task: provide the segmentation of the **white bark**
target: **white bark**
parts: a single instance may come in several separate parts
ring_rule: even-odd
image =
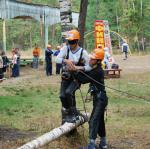
[[[29,142],[26,144],[22,146],[17,148],[18,149],[35,149],[40,147],[56,139],[65,134],[66,134],[75,128],[76,128],[84,123],[88,121],[89,117],[89,114],[83,114],[85,118],[84,118],[80,116],[79,115],[79,120],[75,122],[77,123],[65,123],[59,127],[54,129],[47,133],[45,133],[45,134],[30,142]]]

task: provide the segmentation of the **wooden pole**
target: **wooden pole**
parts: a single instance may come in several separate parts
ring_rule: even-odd
[[[67,122],[62,125],[59,127],[54,129],[47,133],[45,133],[45,134],[30,142],[22,146],[17,148],[18,149],[35,149],[45,145],[46,144],[47,144],[52,141],[60,137],[81,125],[88,121],[89,117],[89,114],[82,114],[84,115],[84,119],[82,116],[79,116],[79,120],[78,120],[74,123],[67,123]]]
[[[6,53],[6,23],[4,19],[3,22],[3,49]]]
[[[46,48],[48,44],[48,37],[49,39],[48,35],[48,31],[47,18],[46,14],[44,12],[44,48]]]

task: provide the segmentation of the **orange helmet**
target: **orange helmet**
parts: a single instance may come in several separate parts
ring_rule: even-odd
[[[104,58],[104,50],[98,49],[94,49],[92,54],[90,56],[91,59],[103,60]]]
[[[77,30],[73,29],[75,30],[72,30],[67,33],[67,35],[66,39],[69,40],[79,40],[80,38],[80,34]]]

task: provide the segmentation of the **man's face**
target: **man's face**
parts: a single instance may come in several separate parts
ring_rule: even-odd
[[[78,41],[76,40],[68,40],[68,45],[69,43],[70,47],[72,50],[76,49],[77,45],[78,45]]]

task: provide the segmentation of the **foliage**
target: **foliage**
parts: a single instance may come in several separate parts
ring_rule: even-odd
[[[99,2],[99,3],[95,0],[91,0],[89,3],[87,19],[87,30],[93,31],[93,24],[96,19],[103,20],[108,20],[110,24],[110,29],[114,31],[119,32],[123,37],[127,37],[127,39],[131,48],[131,50],[135,49],[139,50],[143,50],[142,45],[144,42],[144,46],[148,49],[149,48],[150,36],[149,30],[150,30],[149,24],[150,20],[150,10],[150,2],[147,0],[110,0],[104,0]],[[93,43],[93,39],[89,38],[86,40],[90,47],[94,47]]]
[[[91,32],[92,33],[85,37],[85,47],[90,51],[94,46],[94,35],[92,32],[94,28],[94,22],[96,19],[101,20],[108,20],[110,25],[110,29],[117,32],[122,36],[127,38],[132,51],[150,50],[150,13],[150,0],[100,0],[102,1],[94,0],[89,0],[89,2],[86,20],[86,34]],[[15,45],[19,45],[23,49],[27,49],[31,47],[36,43],[43,45],[43,38],[40,34],[40,24],[34,20],[24,20],[18,19],[20,20],[8,20],[6,23],[7,29],[7,46],[9,50]],[[49,27],[49,41],[54,47],[58,44],[60,44],[61,35],[60,30],[61,32],[60,24]],[[47,0],[24,0],[24,2],[30,2],[38,4],[43,4],[55,7],[59,7],[59,0],[53,0],[49,1]],[[79,12],[80,6],[80,0],[71,0],[72,4],[72,10]],[[0,36],[0,48],[2,45],[2,34]],[[2,21],[0,21],[0,29],[2,33],[2,22]],[[113,42],[116,44],[119,42]],[[114,40],[113,38],[112,36],[112,40]],[[144,50],[143,48],[144,45]]]

